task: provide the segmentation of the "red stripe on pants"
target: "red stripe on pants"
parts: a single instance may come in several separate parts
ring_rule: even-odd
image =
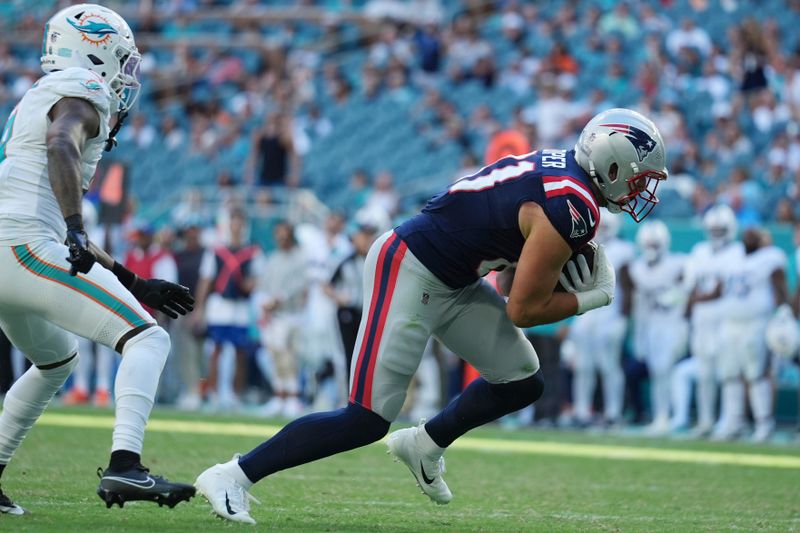
[[[381,312],[371,355],[369,359],[369,365],[367,369],[365,388],[363,398],[363,406],[371,410],[371,399],[374,370],[380,347],[383,333],[389,309],[391,306],[394,290],[397,282],[400,265],[407,250],[407,246],[405,242],[401,242],[392,260],[386,294],[386,298]]]
[[[358,378],[365,354],[366,346],[367,345],[366,338],[369,333],[370,325],[373,320],[378,301],[381,278],[380,274],[383,268],[387,252],[392,243],[397,236],[393,233],[384,243],[380,250],[376,264],[372,296],[369,311],[365,325],[365,334],[361,339],[360,352],[353,370],[354,379],[351,388],[350,400],[355,401],[355,393],[358,387]]]

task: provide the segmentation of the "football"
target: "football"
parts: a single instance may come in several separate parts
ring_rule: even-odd
[[[575,261],[579,255],[583,255],[586,259],[589,267],[593,272],[594,266],[595,255],[598,245],[593,241],[589,241],[589,242],[574,252],[571,256],[569,260],[562,269],[562,272],[569,278],[569,274],[567,267],[570,261]],[[559,280],[554,290],[557,292],[566,292],[566,290]]]

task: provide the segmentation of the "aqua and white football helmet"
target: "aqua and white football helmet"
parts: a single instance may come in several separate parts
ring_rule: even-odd
[[[668,251],[670,246],[671,236],[668,228],[665,223],[659,220],[655,220],[647,222],[641,226],[637,233],[636,238],[637,245],[641,251],[644,258],[648,263],[654,263],[663,257]]]
[[[78,4],[63,9],[50,18],[45,27],[42,45],[41,66],[45,73],[75,67],[84,68],[97,73],[108,83],[112,93],[117,99],[118,111],[127,112],[133,105],[138,97],[141,85],[138,78],[141,57],[136,47],[131,29],[124,19],[111,9],[95,4]]]
[[[590,120],[583,130],[575,147],[576,161],[589,174],[607,202],[608,210],[614,213],[626,212],[637,222],[643,220],[652,210],[658,202],[656,191],[657,185],[668,177],[665,146],[660,133],[654,123],[639,113],[628,109],[614,108],[600,113]]]
[[[707,211],[703,218],[703,224],[707,238],[711,245],[712,249],[719,250],[735,239],[738,227],[736,217],[734,212],[728,205],[722,204],[714,206]]]

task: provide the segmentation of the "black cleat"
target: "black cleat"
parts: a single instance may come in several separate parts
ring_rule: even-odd
[[[0,514],[17,515],[22,515],[26,513],[24,509],[17,505],[6,495],[5,495],[0,488]]]
[[[97,491],[98,496],[106,503],[107,508],[111,508],[115,503],[122,508],[127,501],[151,501],[158,503],[160,507],[166,504],[170,509],[182,501],[188,501],[194,496],[196,491],[195,487],[189,484],[173,483],[160,476],[152,476],[147,468],[140,464],[125,471],[97,470],[100,481]]]

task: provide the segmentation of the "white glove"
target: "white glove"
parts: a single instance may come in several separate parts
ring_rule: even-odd
[[[575,294],[578,301],[578,311],[579,315],[596,308],[608,305],[613,301],[614,297],[616,282],[615,270],[607,258],[602,243],[597,248],[594,259],[594,271],[590,270],[584,255],[579,255],[575,261],[571,260],[567,263],[569,278],[562,272],[560,276],[560,282],[567,291]]]

